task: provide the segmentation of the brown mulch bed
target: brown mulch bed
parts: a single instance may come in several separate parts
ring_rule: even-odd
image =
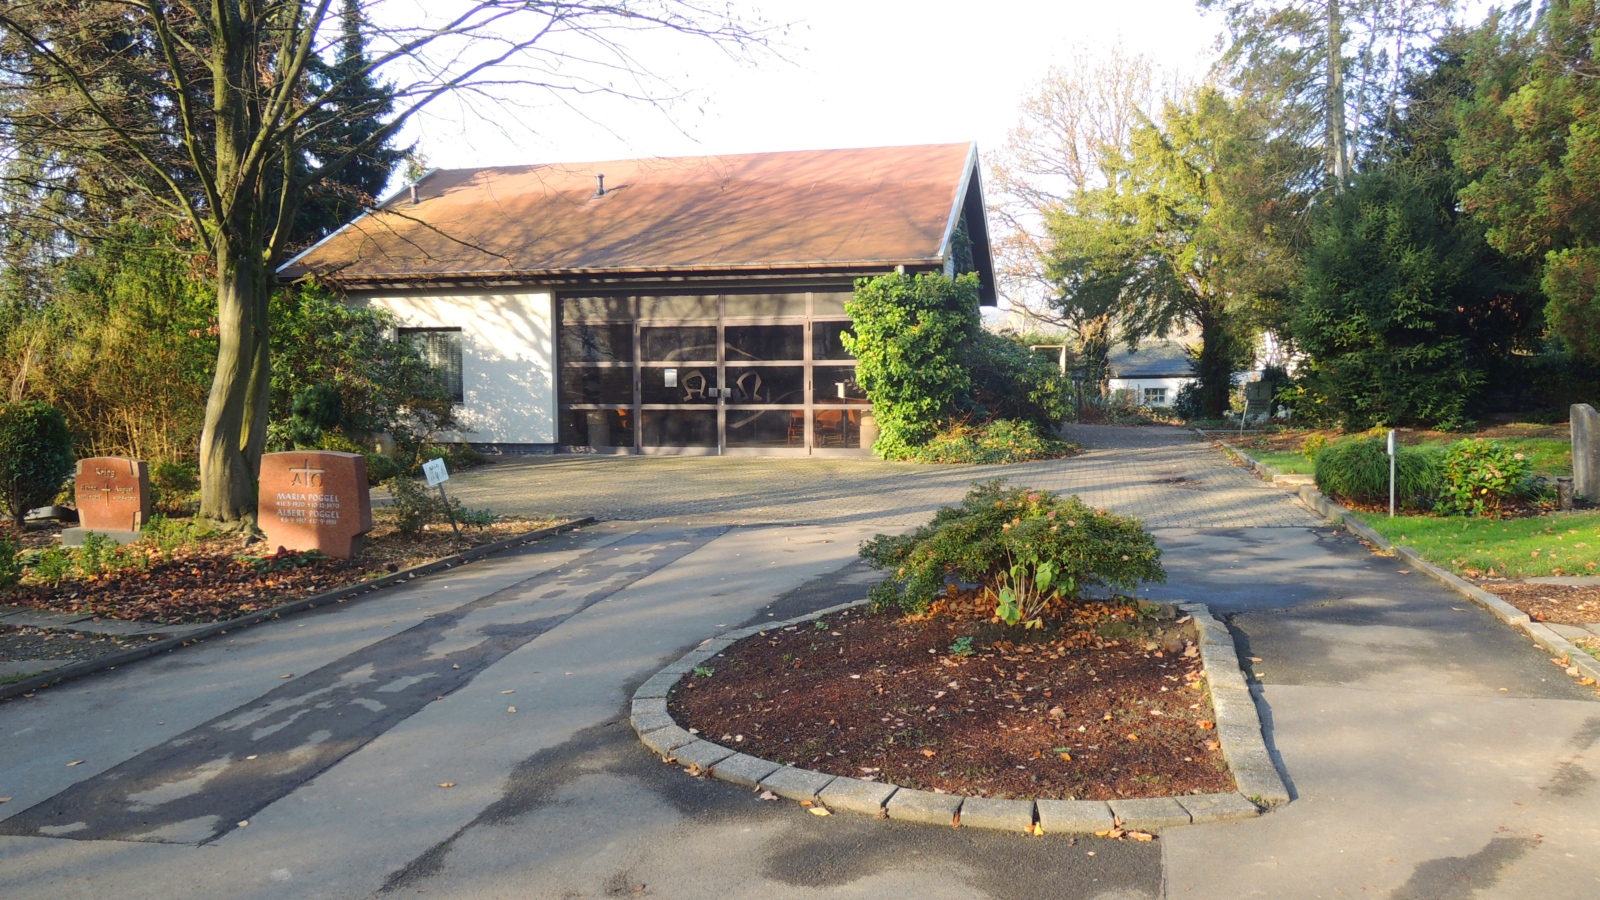
[[[272,552],[263,542],[248,544],[237,538],[214,539],[175,552],[167,559],[153,557],[148,568],[131,568],[92,579],[63,581],[56,586],[30,580],[0,595],[0,603],[70,613],[88,612],[106,618],[172,624],[221,621],[374,578],[455,553],[462,548],[448,526],[429,525],[426,531],[407,539],[391,525],[379,525],[369,536],[361,556],[353,560],[320,560],[296,566],[257,566],[248,559]],[[463,536],[471,546],[494,542],[549,525],[546,521],[510,520],[483,528],[463,529]]]
[[[984,620],[956,621],[944,616],[909,619],[857,609],[828,618],[823,629],[809,623],[755,636],[735,646],[679,685],[669,703],[676,720],[713,740],[758,757],[815,770],[934,791],[1004,798],[1114,799],[1232,791],[1235,787],[1218,745],[1190,624],[1128,618],[1128,608],[1088,604],[1077,608],[1071,623],[1054,631],[1008,630]],[[952,645],[960,638],[972,638],[970,657],[952,653]]]
[[[1475,584],[1528,614],[1534,621],[1573,625],[1581,625],[1600,622],[1600,585],[1559,585],[1510,582],[1496,579],[1476,579]]]

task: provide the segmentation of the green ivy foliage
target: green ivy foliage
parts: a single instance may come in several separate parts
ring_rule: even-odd
[[[1445,452],[1441,467],[1440,511],[1476,516],[1498,516],[1508,501],[1527,491],[1533,468],[1526,456],[1497,441],[1481,439],[1465,439],[1451,445]]]
[[[863,544],[859,554],[875,568],[889,571],[891,577],[873,588],[868,596],[877,608],[898,608],[911,615],[923,612],[944,592],[948,577],[995,587],[1019,564],[1034,570],[1047,563],[1053,570],[1053,581],[1063,596],[1074,597],[1086,586],[1102,584],[1129,591],[1142,582],[1164,582],[1166,575],[1160,564],[1161,551],[1138,520],[1091,509],[1076,496],[1061,497],[1051,492],[1009,487],[1000,479],[974,486],[959,506],[943,507],[929,523],[906,535],[879,535]]]
[[[880,434],[873,448],[883,458],[951,462],[1015,461],[989,458],[997,452],[1007,456],[995,443],[1016,439],[1011,458],[1042,458],[1036,451],[1057,455],[1067,446],[1047,436],[1068,412],[1065,386],[1055,366],[1015,340],[983,330],[978,309],[978,276],[907,275],[898,273],[859,281],[845,311],[852,317],[851,331],[843,335],[846,348],[858,358],[856,377],[871,399]]]
[[[902,458],[934,437],[940,425],[956,414],[971,393],[972,377],[963,353],[976,342],[980,327],[978,308],[978,277],[972,273],[952,280],[938,275],[909,275],[898,273],[859,281],[845,308],[853,323],[843,338],[844,347],[859,359],[855,377],[871,399],[880,434],[874,448],[885,458]]]

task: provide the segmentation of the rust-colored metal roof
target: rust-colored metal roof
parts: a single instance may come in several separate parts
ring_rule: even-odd
[[[790,268],[940,262],[969,174],[975,171],[974,148],[968,144],[937,145],[612,161],[433,171],[419,183],[415,205],[405,190],[375,211],[356,219],[282,268],[286,277],[314,273],[342,282],[503,277],[559,273]],[[596,198],[596,174],[605,175],[606,194]]]

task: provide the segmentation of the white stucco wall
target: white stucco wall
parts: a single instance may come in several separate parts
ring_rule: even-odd
[[[555,340],[553,296],[549,291],[491,291],[442,295],[400,294],[367,294],[351,296],[350,302],[389,310],[407,327],[454,327],[462,329],[463,403],[456,409],[462,431],[442,438],[477,443],[552,444],[556,441]]]
[[[1194,378],[1176,377],[1159,378],[1154,376],[1146,378],[1108,378],[1108,391],[1114,393],[1119,390],[1134,390],[1136,402],[1143,404],[1144,388],[1167,388],[1167,395],[1164,403],[1152,403],[1151,406],[1172,406],[1180,389]]]

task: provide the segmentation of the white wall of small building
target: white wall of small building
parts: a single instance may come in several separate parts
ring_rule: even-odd
[[[462,402],[455,411],[462,430],[440,437],[478,444],[520,444],[553,445],[557,439],[555,364],[556,357],[553,294],[545,290],[467,292],[454,294],[378,293],[352,295],[349,302],[387,310],[399,319],[402,327],[462,329]]]
[[[1141,405],[1160,406],[1172,406],[1179,391],[1185,385],[1195,380],[1191,377],[1155,377],[1121,378],[1108,378],[1108,392],[1114,395],[1118,390],[1130,390],[1134,392],[1135,402]],[[1146,388],[1153,389],[1166,388],[1166,395],[1163,402],[1153,402],[1146,404],[1144,400],[1144,392]]]

